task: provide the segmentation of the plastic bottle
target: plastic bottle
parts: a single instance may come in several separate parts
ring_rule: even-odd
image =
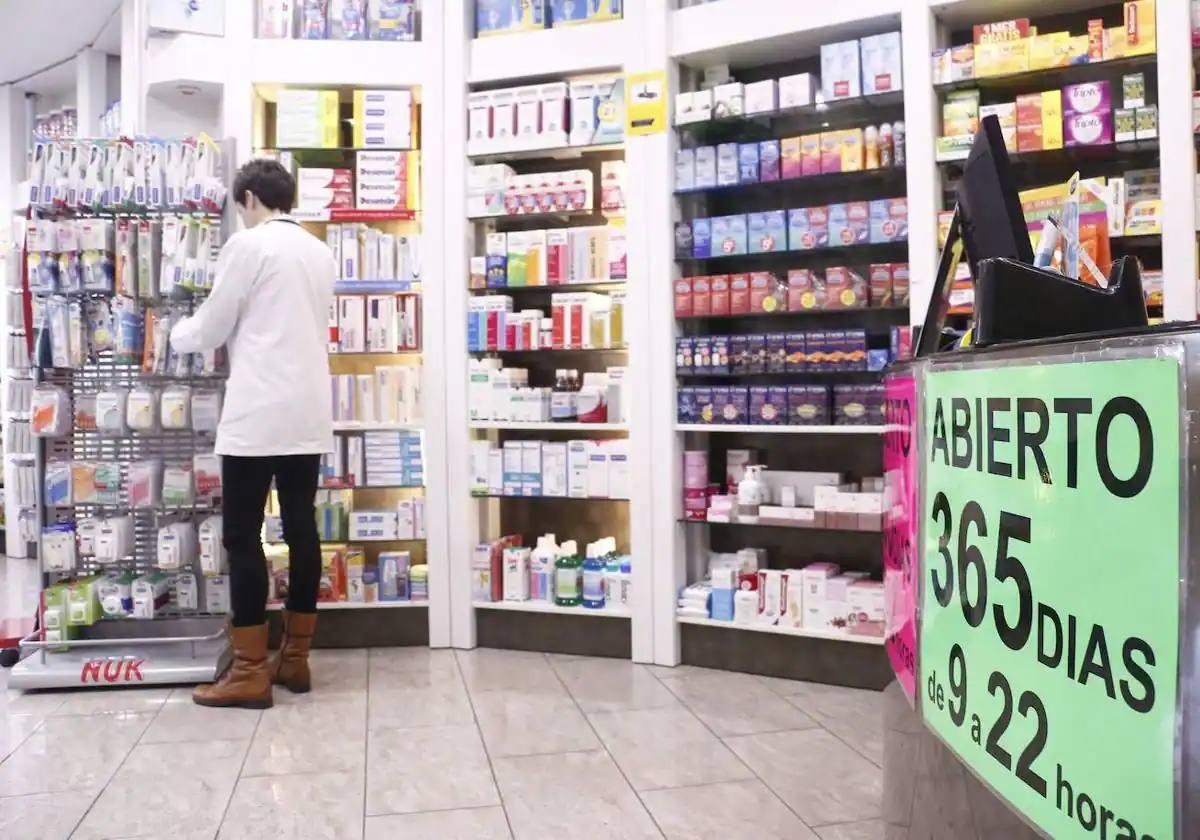
[[[881,135],[879,130],[874,126],[866,126],[864,133],[865,169],[874,169],[880,167],[880,154],[881,150],[880,145]]]
[[[632,606],[632,579],[631,560],[629,556],[625,556],[620,563],[620,598],[619,602],[621,606],[628,607]]]
[[[605,605],[610,608],[620,605],[621,590],[619,558],[615,554],[611,554],[606,558],[605,579]]]
[[[558,557],[555,562],[555,577],[554,602],[557,606],[568,607],[575,607],[581,604],[581,568],[582,564],[579,556],[576,542],[572,540],[563,543],[559,548]]]
[[[554,602],[554,592],[555,570],[558,549],[554,534],[547,534],[538,538],[536,546],[530,557],[530,599],[536,601],[543,601]]]
[[[604,589],[606,563],[602,551],[603,540],[588,545],[586,557],[582,564],[582,606],[588,609],[601,609],[605,606]]]
[[[894,132],[891,125],[887,123],[883,123],[880,128],[879,133],[879,166],[883,168],[888,168],[894,165]]]
[[[738,521],[752,524],[758,521],[759,507],[764,503],[766,496],[766,488],[761,476],[764,468],[760,465],[749,465],[737,489]]]
[[[902,121],[896,121],[893,127],[893,143],[894,147],[893,160],[893,164],[898,167],[903,167],[906,163],[905,136],[905,123]]]

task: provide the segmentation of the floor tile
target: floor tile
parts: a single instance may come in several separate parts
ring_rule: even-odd
[[[149,744],[135,747],[91,809],[72,840],[101,840],[112,837],[167,836],[182,828],[214,835],[234,788],[247,744],[243,741],[216,740],[205,743],[191,743],[183,750],[172,744]]]
[[[585,836],[590,840],[605,838],[660,838],[661,834],[636,795],[628,785],[611,759],[604,752],[589,752],[497,759],[493,763],[509,820],[517,840],[539,840]]]
[[[473,701],[477,720],[491,758],[599,749],[600,744],[587,720],[573,701],[567,696],[531,700],[529,696],[519,691],[499,690],[474,694]]]
[[[882,791],[881,770],[822,728],[797,731],[726,738],[726,743],[778,795],[810,826],[879,818]]]
[[[448,840],[508,840],[512,837],[504,811],[500,806],[412,814],[371,817],[366,818],[366,840]]]
[[[313,650],[310,655],[310,668],[312,676],[312,691],[298,695],[277,686],[274,692],[274,700],[277,705],[305,705],[352,700],[365,703],[368,663],[366,649],[340,650]]]
[[[481,692],[497,690],[521,691],[531,696],[566,696],[566,691],[554,670],[543,654],[520,651],[507,651],[480,648],[456,653],[466,686],[473,696]]]
[[[372,691],[377,689],[426,688],[447,683],[461,685],[462,681],[455,653],[449,650],[433,650],[426,648],[371,649],[369,660],[369,686]]]
[[[760,781],[752,780],[646,792],[642,794],[643,800],[668,840],[817,840],[817,836]]]
[[[719,673],[688,676],[676,679],[667,679],[663,682],[670,690],[718,735],[722,737],[815,727],[817,723],[790,703],[754,679],[746,679],[744,675]]]
[[[373,683],[369,696],[369,726],[371,730],[410,728],[458,724],[474,724],[474,715],[468,695],[460,680],[425,687],[403,688],[377,690]]]
[[[47,719],[0,766],[0,796],[12,796],[31,793],[50,793],[68,790],[97,790],[107,782],[149,724],[152,714],[113,713],[108,715],[51,717]]]
[[[585,659],[570,659],[565,661],[555,661],[554,668],[574,698],[584,712],[655,708],[676,705],[676,699],[646,667],[623,660]]]
[[[490,767],[476,726],[469,725],[372,732],[368,745],[366,814],[373,815],[407,813],[495,805],[500,804]]]
[[[673,708],[594,713],[589,717],[611,755],[635,789],[645,790],[749,779],[753,778],[753,773],[686,708]]]
[[[73,694],[69,692],[57,691],[23,692],[16,690],[7,690],[0,693],[0,716],[22,714],[44,717],[54,713]]]
[[[54,713],[56,715],[90,715],[129,712],[135,713],[154,712],[160,708],[172,692],[169,688],[130,688],[126,689],[94,689],[69,694]]]
[[[18,748],[24,741],[40,724],[43,719],[41,715],[0,715],[0,762]]]
[[[871,820],[862,822],[846,823],[819,827],[815,830],[822,840],[884,840],[884,823],[880,820]]]
[[[797,693],[790,694],[787,699],[876,765],[883,766],[883,694],[879,692],[808,683],[796,683]]]
[[[225,740],[249,740],[254,736],[262,711],[248,709],[204,707],[193,703],[190,698],[183,700],[169,699],[163,706],[140,739],[140,744],[202,741],[210,740],[215,736]]]
[[[350,840],[361,840],[363,821],[363,777],[361,772],[307,774],[239,779],[218,835],[218,840]]]
[[[4,798],[0,798],[0,840],[67,840],[99,792],[70,791],[50,794],[36,794]]]
[[[298,773],[350,771],[361,771],[365,758],[365,705],[343,700],[304,705],[276,706],[263,712],[242,772],[244,777]]]

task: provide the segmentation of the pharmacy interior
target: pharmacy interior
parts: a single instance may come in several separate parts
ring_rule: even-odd
[[[1054,764],[1035,750],[1038,685],[1001,684],[966,668],[983,591],[1008,599],[996,534],[1009,533],[1009,556],[1026,549],[995,501],[962,537],[963,499],[936,492],[934,409],[970,393],[970,423],[994,422],[972,406],[996,394],[954,379],[955,361],[912,360],[931,299],[946,303],[938,330],[970,347],[983,307],[976,261],[941,264],[981,121],[993,116],[1033,261],[1105,289],[1113,266],[1138,265],[1139,304],[1152,323],[1197,319],[1196,131],[1192,4],[1182,1],[880,0],[813,6],[780,0],[594,2],[478,0],[213,3],[201,18],[179,21],[154,0],[122,0],[118,66],[79,72],[72,113],[31,110],[10,85],[0,103],[12,150],[0,165],[15,197],[5,199],[3,398],[6,563],[35,580],[32,603],[4,604],[27,636],[11,684],[26,687],[213,679],[228,657],[221,634],[229,597],[214,436],[227,361],[173,352],[166,335],[212,288],[217,250],[238,225],[227,193],[236,167],[256,156],[279,159],[298,179],[295,219],[331,247],[339,272],[328,338],[336,448],[324,459],[317,514],[324,555],[318,646],[498,647],[722,669],[890,691],[915,724],[895,755],[936,748],[1002,798],[1018,822],[1055,836],[1089,836],[1080,793],[1149,836],[1185,836],[1186,687],[1180,611],[1170,653],[1123,652],[1135,707],[1138,673],[1163,677],[1147,746],[1146,818],[1119,813],[1122,790],[1105,776],[1073,781],[1071,813],[1054,806]],[[1189,379],[1191,338],[1168,331],[1112,346],[1119,358],[1174,358],[1175,384]],[[945,555],[953,558],[964,606],[976,595],[966,626],[927,632]],[[274,605],[286,598],[287,551],[271,504],[264,529]],[[1122,694],[1116,671],[1073,701],[1092,728],[1124,727],[1092,694]],[[975,741],[944,729],[946,700],[983,722]],[[1079,618],[1078,666],[1092,661],[1081,605],[1058,603],[1056,616]],[[1062,678],[1025,648],[1031,682]],[[119,81],[120,107],[110,108],[95,74]],[[1124,451],[1103,467],[1123,477],[1136,462]],[[952,803],[967,792],[931,785],[927,795]],[[941,418],[967,447],[958,407]],[[1178,435],[1154,463],[1188,455]],[[1042,740],[1061,746],[1061,713]],[[1169,605],[1188,603],[1177,574]],[[1067,311],[1054,337],[1076,331]],[[1104,656],[1123,660],[1114,634]]]

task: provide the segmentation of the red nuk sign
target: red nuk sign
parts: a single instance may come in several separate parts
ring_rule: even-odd
[[[100,684],[139,683],[145,681],[141,670],[146,660],[141,658],[127,657],[100,657],[87,660],[81,665],[80,676],[80,684]]]

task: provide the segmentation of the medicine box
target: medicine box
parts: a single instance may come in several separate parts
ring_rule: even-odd
[[[476,0],[476,37],[484,37],[522,31],[533,31],[545,28],[547,24],[546,0],[480,0]]]
[[[822,45],[820,49],[822,92],[826,100],[862,96],[862,90],[860,56],[860,47],[858,39],[848,41]]]
[[[878,35],[865,37],[860,40],[861,55],[862,95],[871,95],[902,90],[902,71],[901,32],[891,32]]]

